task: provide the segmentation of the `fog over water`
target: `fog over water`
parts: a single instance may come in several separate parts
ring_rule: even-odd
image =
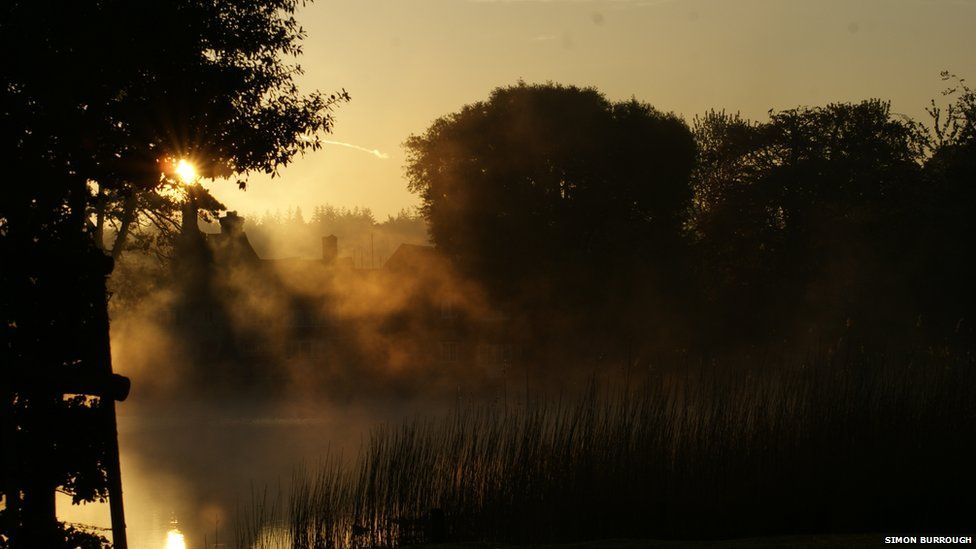
[[[401,418],[449,407],[450,403],[406,400],[333,403],[270,403],[262,410],[249,409],[245,401],[202,402],[190,401],[144,404],[134,399],[119,406],[119,427],[127,524],[131,547],[163,549],[174,518],[186,538],[187,547],[213,547],[217,530],[220,544],[233,542],[233,522],[239,506],[247,507],[254,495],[278,496],[278,490],[286,491],[294,473],[302,467],[312,468],[327,455],[341,454],[345,460],[354,457],[371,429],[384,422],[399,422]],[[70,497],[59,497],[59,516],[65,521],[109,527],[108,504],[70,505]]]
[[[421,416],[439,416],[460,403],[516,398],[525,375],[491,358],[460,368],[460,356],[445,360],[440,342],[462,314],[487,316],[490,312],[477,288],[463,282],[436,259],[426,258],[425,269],[394,272],[389,269],[358,269],[339,259],[334,267],[314,258],[239,263],[218,246],[204,300],[190,297],[199,287],[164,284],[117,308],[112,327],[114,369],[133,380],[132,395],[117,407],[128,535],[131,547],[169,549],[168,534],[178,528],[188,547],[234,544],[236,513],[252,510],[251,502],[266,497],[287,506],[287,491],[296,472],[315,469],[318,463],[337,455],[348,462],[354,459],[373,428]],[[61,520],[107,528],[110,524],[108,504],[72,505],[64,495],[57,501]],[[122,266],[120,278],[133,273]],[[449,301],[449,313],[440,308]]]
[[[48,11],[41,2],[14,0],[0,10],[0,43],[17,53],[0,66],[0,107],[11,182],[0,196],[0,548],[101,547],[123,525],[132,549],[415,546],[446,543],[532,546],[605,540],[702,542],[802,535],[814,546],[826,535],[969,534],[976,481],[976,328],[975,193],[976,169],[975,0],[737,0],[421,0],[162,2],[149,13],[124,2],[75,2]]]
[[[165,284],[119,296],[131,300],[116,308],[112,328],[114,369],[133,380],[130,398],[117,407],[128,535],[131,547],[168,549],[167,534],[178,527],[188,547],[233,544],[235,513],[247,510],[255,497],[282,498],[297,470],[311,468],[330,455],[353,460],[372,429],[383,423],[396,423],[416,415],[441,414],[477,387],[477,379],[451,381],[439,357],[438,333],[421,334],[429,326],[409,324],[397,333],[378,329],[393,316],[418,308],[416,297],[436,309],[445,297],[461,295],[457,280],[441,268],[394,275],[382,269],[356,269],[340,259],[332,267],[319,258],[242,262],[218,246],[216,261],[208,266],[206,296],[195,295],[198,287],[173,285],[169,269],[156,274]],[[63,494],[58,501],[59,517],[65,521],[105,528],[110,525],[108,504],[73,505]],[[153,277],[123,264],[116,284],[125,284],[125,276],[136,276],[141,284]],[[454,302],[459,309],[471,309],[476,301]],[[129,262],[145,261],[134,254]],[[465,295],[478,295],[468,287]]]

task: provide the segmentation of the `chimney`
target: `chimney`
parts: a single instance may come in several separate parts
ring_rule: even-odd
[[[236,211],[228,211],[225,216],[221,217],[219,221],[221,232],[229,237],[236,237],[243,234],[244,218],[238,215]]]
[[[338,252],[337,237],[334,235],[331,235],[322,237],[322,260],[327,264],[333,264],[337,257]]]

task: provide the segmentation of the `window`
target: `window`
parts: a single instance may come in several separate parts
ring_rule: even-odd
[[[440,343],[441,359],[444,362],[453,363],[459,361],[459,346],[458,342],[450,341],[446,341]]]

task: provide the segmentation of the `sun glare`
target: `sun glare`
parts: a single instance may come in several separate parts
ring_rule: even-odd
[[[174,171],[183,183],[188,183],[192,182],[196,179],[197,175],[196,169],[191,163],[184,159],[180,159],[177,163]]]
[[[186,545],[184,536],[179,529],[172,529],[167,534],[165,549],[186,549]]]

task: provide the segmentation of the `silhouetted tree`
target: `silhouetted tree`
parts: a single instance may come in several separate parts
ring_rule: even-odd
[[[115,221],[113,253],[118,254],[131,226],[142,212],[150,221],[178,210],[166,196],[175,186],[168,165],[177,158],[191,158],[202,177],[229,177],[257,170],[272,173],[295,153],[319,147],[317,132],[330,128],[330,108],[347,97],[344,92],[330,96],[315,92],[299,96],[293,79],[301,68],[285,63],[282,56],[299,54],[302,31],[293,16],[296,0],[209,3],[188,0],[168,2],[148,10],[123,2],[67,3],[54,13],[34,2],[15,2],[5,11],[4,40],[10,51],[28,51],[29,55],[13,56],[5,62],[13,86],[5,91],[14,102],[33,102],[32,125],[46,119],[64,137],[59,144],[62,154],[73,148],[69,163],[94,181],[91,205],[99,234],[104,222]],[[40,139],[44,132],[36,132],[28,142]],[[23,23],[27,21],[46,21],[43,25]]]
[[[203,177],[238,177],[241,187],[248,172],[274,172],[300,152],[318,147],[317,133],[331,129],[330,109],[347,95],[299,94],[293,78],[300,70],[283,59],[300,53],[301,30],[293,16],[298,0],[202,2],[195,0],[173,0],[147,6],[124,1],[39,3],[24,1],[6,2],[0,12],[0,46],[8,53],[0,65],[0,144],[5,152],[8,183],[0,191],[0,362],[3,366],[3,492],[8,501],[3,532],[18,547],[48,547],[79,543],[77,534],[54,536],[53,493],[58,485],[81,501],[105,496],[104,467],[105,440],[89,422],[86,430],[63,431],[90,403],[67,403],[57,394],[56,381],[68,371],[85,373],[104,368],[108,359],[104,277],[112,268],[102,252],[104,225],[116,220],[116,256],[138,214],[171,216],[178,201],[165,198],[176,184],[168,166],[175,158],[191,158]],[[24,514],[11,513],[11,500],[24,496]]]
[[[563,307],[582,315],[583,304],[592,316],[607,319],[597,311],[615,310],[617,319],[628,316],[619,307],[641,301],[631,292],[654,285],[674,261],[691,195],[688,178],[696,155],[691,133],[682,119],[634,100],[613,104],[595,89],[556,85],[519,85],[494,90],[487,101],[476,102],[435,121],[424,134],[410,137],[406,144],[409,154],[407,171],[411,190],[420,195],[434,244],[467,271],[481,278],[497,297],[543,304],[543,308]]]
[[[911,209],[922,191],[921,168],[924,159],[923,132],[918,123],[892,114],[887,102],[867,101],[773,112],[768,123],[756,124],[728,114],[712,112],[696,120],[695,129],[701,161],[695,176],[696,203],[690,226],[699,244],[705,293],[718,308],[711,316],[721,321],[728,336],[741,336],[743,330],[769,335],[797,328],[791,323],[801,317],[815,322],[828,320],[813,312],[850,319],[867,312],[878,318],[877,306],[895,296],[904,299],[904,255],[913,249],[918,224]]]
[[[973,211],[976,206],[976,94],[962,79],[945,72],[942,79],[953,83],[944,93],[952,102],[941,108],[933,101],[929,110],[932,120],[930,139],[931,155],[925,165],[926,191],[917,204],[922,220],[920,231],[923,245],[919,251],[919,261],[925,267],[914,271],[915,290],[926,302],[921,321],[931,323],[934,330],[955,334],[960,340],[973,335],[973,314],[976,309],[973,281],[976,277],[976,265],[972,251],[976,245],[976,228]]]

